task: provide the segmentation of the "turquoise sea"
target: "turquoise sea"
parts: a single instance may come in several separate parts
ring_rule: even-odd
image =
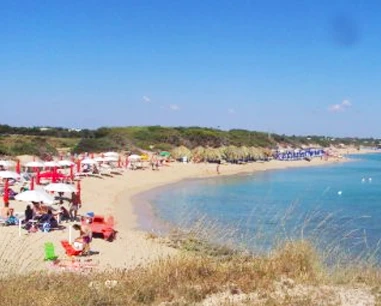
[[[378,248],[378,243],[381,238],[381,154],[352,155],[350,162],[333,164],[322,166],[258,172],[248,175],[244,175],[197,180],[189,180],[157,190],[146,195],[146,199],[150,204],[156,220],[161,220],[160,224],[165,224],[198,231],[210,240],[244,248],[254,252],[268,251],[281,241],[292,239],[309,239],[330,259],[344,254],[349,259],[368,256],[381,263],[381,257]],[[145,224],[146,230],[153,225]]]

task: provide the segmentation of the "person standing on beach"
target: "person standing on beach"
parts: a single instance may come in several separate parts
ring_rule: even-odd
[[[79,208],[79,200],[78,195],[74,192],[72,192],[71,202],[69,210],[71,220],[73,221],[77,219],[77,216]]]
[[[219,167],[220,169],[221,160],[218,160],[216,168],[217,174],[220,174]]]

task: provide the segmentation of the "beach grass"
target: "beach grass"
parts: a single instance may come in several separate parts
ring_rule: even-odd
[[[180,250],[180,255],[161,259],[148,265],[138,267],[130,270],[122,269],[86,273],[70,272],[37,272],[25,274],[11,274],[0,278],[0,299],[4,305],[163,305],[341,305],[339,293],[348,288],[362,288],[381,302],[381,271],[373,267],[359,266],[353,265],[344,270],[342,265],[335,267],[326,267],[314,246],[306,241],[287,241],[268,254],[259,256],[230,249],[226,247],[213,245],[198,239],[193,233],[171,240],[149,235],[148,239],[154,239],[161,243],[171,244]]]

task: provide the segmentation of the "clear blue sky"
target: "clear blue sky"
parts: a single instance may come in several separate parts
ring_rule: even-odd
[[[2,0],[0,6],[0,123],[21,126],[55,126],[89,128],[104,126],[146,125],[219,127],[223,129],[240,128],[290,134],[327,134],[335,136],[367,136],[380,137],[381,123],[381,24],[380,19],[381,1],[282,1],[207,0],[105,1],[32,1]]]

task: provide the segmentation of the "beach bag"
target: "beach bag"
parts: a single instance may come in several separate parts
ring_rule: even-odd
[[[76,241],[73,243],[73,248],[77,251],[82,251],[84,248],[84,246],[82,242]]]
[[[44,222],[42,226],[42,231],[45,233],[49,232],[51,227],[49,222]]]

